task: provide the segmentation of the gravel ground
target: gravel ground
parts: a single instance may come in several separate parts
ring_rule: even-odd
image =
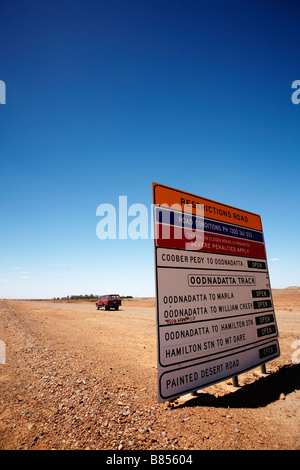
[[[212,386],[198,392],[197,396],[186,395],[173,402],[157,404],[155,311],[152,301],[148,301],[125,302],[119,312],[96,310],[94,303],[0,300],[0,339],[5,342],[6,362],[0,365],[0,449],[58,449],[146,450],[285,449],[299,449],[300,414],[299,365],[292,363],[293,343],[300,338],[300,314],[299,303],[276,312],[280,335],[281,356],[267,365],[268,376],[261,376],[259,368],[239,376],[241,388],[233,390],[229,381]]]

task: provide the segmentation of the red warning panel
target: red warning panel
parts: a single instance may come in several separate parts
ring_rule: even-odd
[[[222,235],[215,234],[204,231],[198,231],[190,229],[171,226],[166,226],[157,222],[155,225],[155,242],[157,247],[175,248],[184,250],[203,251],[209,253],[227,254],[253,258],[257,258],[266,259],[266,254],[264,243],[251,241]]]

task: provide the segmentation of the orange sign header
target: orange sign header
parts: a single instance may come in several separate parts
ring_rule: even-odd
[[[154,183],[153,184],[153,203],[157,205],[163,206],[190,213],[201,215],[206,218],[221,221],[256,230],[262,231],[261,219],[259,215],[245,211],[201,197],[169,187]]]

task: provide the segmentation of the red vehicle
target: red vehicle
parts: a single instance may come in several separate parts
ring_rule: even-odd
[[[115,294],[112,294],[108,295],[102,295],[96,303],[96,307],[98,311],[102,306],[103,308],[104,306],[105,310],[109,310],[111,308],[115,308],[113,309],[118,310],[121,305],[121,299],[119,295]]]

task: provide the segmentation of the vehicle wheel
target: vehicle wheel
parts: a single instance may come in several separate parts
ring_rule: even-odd
[[[115,308],[116,311],[120,309],[119,308],[118,306],[116,307]]]
[[[97,303],[96,307],[98,311],[99,309],[99,305]]]

